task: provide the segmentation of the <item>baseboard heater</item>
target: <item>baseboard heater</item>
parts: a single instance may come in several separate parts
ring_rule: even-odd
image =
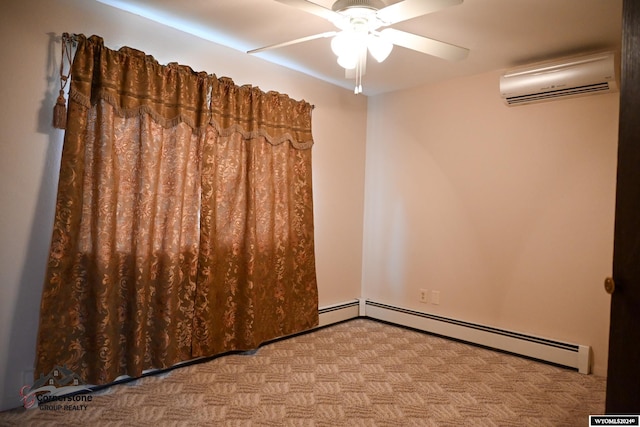
[[[360,300],[354,300],[348,302],[336,304],[319,308],[319,327],[323,327],[332,324],[355,318],[360,316]]]
[[[319,310],[320,316],[320,327],[339,322],[359,317],[365,317],[390,323],[494,349],[578,370],[581,374],[589,374],[591,366],[591,346],[573,344],[458,320],[368,300],[356,300],[345,303],[324,307]]]
[[[584,374],[590,373],[591,359],[591,350],[589,346],[566,343],[458,320],[366,300],[365,305],[366,317],[384,321],[451,338],[555,364],[575,369]]]

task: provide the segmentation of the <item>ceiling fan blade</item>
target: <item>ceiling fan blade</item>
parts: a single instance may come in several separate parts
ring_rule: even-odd
[[[404,0],[381,9],[377,13],[377,17],[385,23],[385,25],[389,25],[437,11],[455,5],[461,4],[464,0]]]
[[[306,12],[310,13],[328,20],[333,21],[337,19],[342,19],[342,15],[329,9],[307,0],[275,0],[278,2],[291,6],[295,7]]]
[[[468,56],[469,51],[468,49],[421,36],[398,30],[391,28],[387,28],[378,33],[383,37],[390,42],[396,45],[437,57],[453,61],[464,59]]]
[[[271,45],[251,50],[246,53],[252,54],[264,51],[283,47],[304,42],[321,38],[326,38],[331,37],[336,35],[338,33],[334,31],[327,32],[318,34],[304,37],[281,43]]]

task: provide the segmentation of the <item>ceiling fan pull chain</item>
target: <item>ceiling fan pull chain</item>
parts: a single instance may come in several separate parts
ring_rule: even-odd
[[[365,64],[367,52],[366,46],[363,46],[358,57],[356,72],[356,81],[355,94],[359,94],[363,92],[362,83],[363,73],[365,68]]]
[[[354,93],[356,95],[362,92],[361,79],[362,81],[362,61],[361,57],[359,57],[356,66],[356,79]]]

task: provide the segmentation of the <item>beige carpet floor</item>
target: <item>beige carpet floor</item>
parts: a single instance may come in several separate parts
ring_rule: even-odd
[[[604,413],[605,379],[441,338],[367,319],[356,319],[266,345],[251,355],[228,355],[204,363],[182,367],[161,375],[146,377],[97,392],[83,410],[64,410],[18,409],[0,413],[0,426],[48,425],[98,426],[360,426],[588,426],[588,415]]]

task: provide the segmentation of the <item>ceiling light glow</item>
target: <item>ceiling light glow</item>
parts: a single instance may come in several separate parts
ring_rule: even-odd
[[[393,44],[390,42],[375,34],[370,34],[368,38],[368,42],[367,46],[372,56],[379,62],[383,62],[390,54],[393,48]]]

